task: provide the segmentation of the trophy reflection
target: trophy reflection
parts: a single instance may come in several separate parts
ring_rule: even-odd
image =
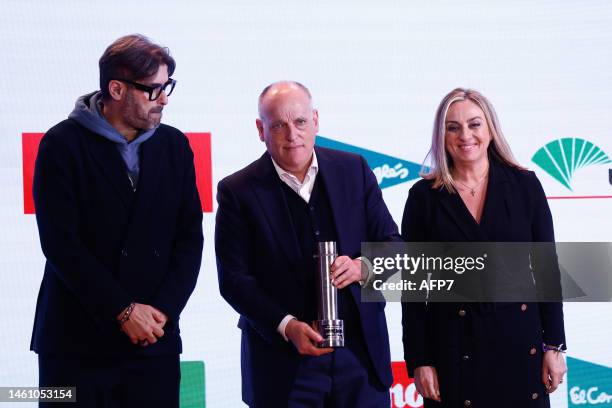
[[[337,288],[331,284],[331,272],[330,268],[337,256],[337,249],[335,241],[317,242],[317,245],[317,287],[317,295],[318,315],[315,324],[315,328],[323,338],[323,341],[316,345],[321,348],[328,347],[344,347],[344,322],[338,316]]]

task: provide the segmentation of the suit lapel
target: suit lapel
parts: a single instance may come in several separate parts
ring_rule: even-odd
[[[489,176],[485,201],[482,215],[480,225],[476,222],[463,202],[458,194],[450,194],[443,190],[438,193],[442,194],[441,203],[442,205],[465,236],[468,241],[477,242],[486,242],[492,239],[497,231],[502,231],[508,228],[507,222],[509,211],[511,207],[511,197],[508,190],[505,186],[508,181],[507,177],[502,168],[494,159],[490,160]]]
[[[325,185],[333,215],[334,225],[337,236],[337,248],[339,256],[343,254],[343,243],[348,241],[351,238],[348,236],[349,232],[347,229],[348,223],[345,217],[349,203],[348,196],[345,171],[341,164],[331,158],[323,151],[317,149],[316,152],[319,165],[319,173],[317,177],[321,177]]]
[[[512,195],[509,189],[507,188],[509,180],[502,166],[493,160],[491,160],[489,175],[489,181],[487,191],[487,196],[484,207],[480,225],[483,232],[487,235],[490,240],[495,240],[495,236],[511,227],[512,220],[510,219],[512,204]]]
[[[472,241],[481,242],[487,240],[480,227],[473,218],[458,193],[450,194],[446,190],[442,190],[437,193],[442,195],[440,202],[443,207],[460,230],[464,235],[467,241]]]
[[[296,233],[282,189],[281,181],[275,169],[268,153],[266,151],[258,161],[256,169],[254,173],[254,182],[252,187],[259,202],[263,213],[267,220],[273,235],[277,240],[279,248],[282,249],[290,260],[300,259],[302,255],[297,239]]]
[[[130,202],[133,194],[131,185],[128,178],[125,164],[115,144],[101,136],[87,132],[89,150],[96,164],[102,171],[125,206],[129,208]]]
[[[346,255],[346,249],[343,244],[349,242],[352,238],[348,229],[352,222],[346,218],[347,211],[349,204],[349,197],[346,179],[350,176],[346,172],[342,164],[335,160],[324,151],[315,148],[319,165],[319,175],[325,184],[325,188],[328,194],[329,202],[332,212],[337,239],[337,247],[338,255]],[[348,290],[353,298],[358,309],[362,311],[363,305],[361,302],[361,290],[359,285],[352,284],[343,290]]]
[[[166,163],[163,159],[164,151],[161,136],[157,132],[140,146],[139,173],[136,197],[133,216],[146,215],[151,203],[156,195],[159,185],[159,177],[161,169],[161,163]]]

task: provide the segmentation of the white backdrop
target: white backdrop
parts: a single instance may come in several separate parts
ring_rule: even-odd
[[[164,122],[188,132],[212,132],[213,184],[257,158],[264,150],[255,128],[257,95],[266,84],[281,79],[296,79],[310,87],[320,114],[320,135],[420,164],[429,145],[434,112],[441,97],[457,86],[474,87],[489,97],[495,105],[506,135],[520,162],[536,171],[548,195],[570,197],[612,194],[607,165],[589,166],[575,173],[571,192],[530,160],[536,150],[553,140],[567,137],[587,139],[612,156],[612,140],[608,124],[612,86],[612,4],[606,1],[515,1],[498,4],[484,0],[420,2],[386,1],[289,2],[277,0],[222,2],[113,1],[95,2],[71,1],[38,2],[2,0],[0,18],[0,185],[0,313],[3,329],[0,333],[0,386],[32,386],[37,384],[37,358],[28,350],[36,298],[44,265],[34,216],[23,213],[21,133],[43,132],[67,116],[78,96],[98,88],[98,59],[107,45],[123,34],[140,32],[169,47],[177,62],[177,86],[164,113]],[[241,407],[237,314],[219,297],[213,247],[214,213],[204,213],[204,259],[198,285],[181,319],[185,360],[205,360],[207,407]],[[570,356],[612,368],[612,306],[608,304],[566,304],[566,325]],[[558,241],[612,241],[611,199],[550,199]],[[387,307],[393,361],[402,360],[400,312],[398,304]],[[410,182],[383,189],[384,197],[398,225]],[[566,384],[553,397],[554,407],[568,407]]]

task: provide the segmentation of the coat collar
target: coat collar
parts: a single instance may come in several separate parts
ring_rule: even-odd
[[[131,184],[127,175],[127,168],[115,144],[99,135],[95,134],[91,132],[87,132],[86,134],[91,155],[95,162],[106,176],[108,180],[126,208],[128,209],[133,195]]]
[[[262,212],[267,220],[273,236],[277,239],[278,247],[281,248],[288,258],[292,260],[299,258],[301,253],[297,239],[295,229],[290,215],[288,206],[282,190],[282,183],[274,167],[269,153],[265,152],[255,163],[253,170],[253,179],[252,188],[260,204]]]
[[[139,179],[136,194],[136,200],[134,208],[135,209],[134,216],[145,216],[158,191],[161,168],[160,164],[165,162],[163,158],[166,153],[163,147],[162,138],[158,131],[154,133],[148,140],[141,145],[140,156],[140,162]]]
[[[494,159],[490,159],[489,174],[486,194],[483,211],[480,224],[477,223],[457,193],[450,194],[444,187],[438,192],[441,196],[440,201],[442,205],[465,236],[467,241],[482,242],[489,241],[490,233],[495,231],[502,215],[499,210],[505,209],[505,213],[509,213],[511,197],[509,195],[509,191],[505,186],[509,181],[503,165],[499,163]]]
[[[127,175],[127,168],[115,144],[104,138],[94,134],[88,133],[89,150],[94,160],[106,176],[124,205],[129,210],[134,196],[136,200],[136,207],[140,213],[148,207],[155,193],[160,171],[160,161],[163,154],[159,132],[155,132],[153,136],[141,145],[140,156],[140,170],[137,191],[135,196],[131,184]]]
[[[349,220],[346,219],[347,209],[349,205],[349,193],[347,183],[348,175],[347,171],[339,160],[334,160],[333,154],[329,150],[315,147],[319,163],[319,174],[325,185],[328,194],[330,207],[331,207],[337,236],[337,249],[339,255],[351,255],[344,252],[343,243],[347,242],[351,239],[348,235],[349,232],[347,228]]]
[[[274,167],[269,153],[265,152],[256,162],[253,173],[254,181],[252,186],[259,201],[263,211],[273,233],[278,239],[279,246],[290,259],[297,259],[302,255],[287,203],[282,190],[282,183]],[[346,223],[344,219],[345,210],[348,205],[348,198],[346,181],[346,172],[342,164],[335,160],[329,150],[315,147],[319,168],[317,177],[321,177],[326,187],[332,211],[337,237],[339,254],[342,254],[342,243],[346,241],[348,232],[345,227]]]

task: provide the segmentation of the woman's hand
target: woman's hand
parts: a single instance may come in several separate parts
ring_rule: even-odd
[[[441,402],[437,372],[434,366],[422,366],[415,369],[415,385],[417,390],[424,398],[428,398],[436,401]]]
[[[554,392],[563,381],[563,377],[567,371],[566,363],[562,353],[554,350],[549,350],[544,352],[542,371],[542,380],[546,388],[548,393]]]

